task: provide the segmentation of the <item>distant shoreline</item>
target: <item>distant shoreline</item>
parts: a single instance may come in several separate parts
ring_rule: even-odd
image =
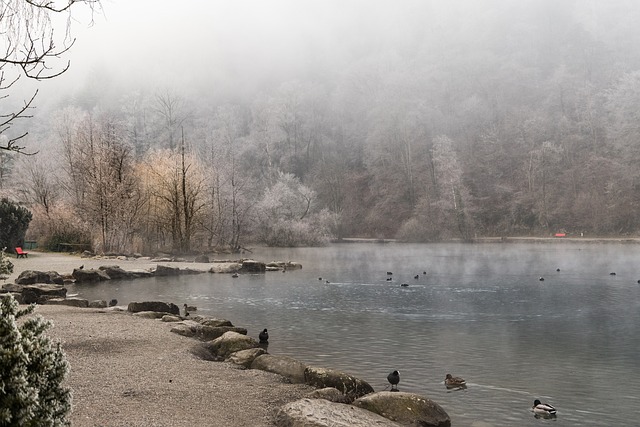
[[[446,243],[462,243],[466,244],[485,243],[560,243],[564,242],[575,243],[625,243],[636,244],[640,243],[640,237],[517,237],[504,236],[500,237],[480,237],[467,241],[460,239],[453,239],[429,242],[405,242],[395,239],[357,238],[359,237],[336,239],[331,240],[331,243],[340,244],[345,243],[378,243],[382,244],[391,243],[398,243],[402,244],[407,243],[435,244]]]

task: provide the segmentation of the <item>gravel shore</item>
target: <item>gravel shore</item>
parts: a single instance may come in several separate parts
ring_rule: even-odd
[[[139,318],[124,312],[51,305],[42,305],[36,307],[36,313],[53,322],[54,326],[47,331],[48,335],[61,341],[71,368],[67,381],[73,393],[73,408],[71,419],[74,426],[227,426],[231,427],[252,426],[273,426],[273,419],[278,408],[285,403],[299,399],[313,389],[305,385],[285,383],[281,376],[258,370],[242,370],[229,363],[198,360],[188,350],[198,341],[169,332],[171,325],[157,320]],[[155,267],[155,263],[144,261],[125,261],[82,259],[76,256],[33,253],[26,259],[13,260],[15,273],[5,281],[10,282],[24,270],[56,271],[62,274],[69,273],[83,263],[86,268],[117,264],[126,269],[138,269]],[[207,264],[170,263],[175,266],[207,269]]]

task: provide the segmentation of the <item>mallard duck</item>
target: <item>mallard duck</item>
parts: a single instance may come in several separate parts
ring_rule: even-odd
[[[535,399],[531,410],[537,415],[547,417],[555,416],[557,411],[554,407],[548,404],[541,403],[541,400]]]
[[[399,371],[395,370],[394,371],[390,373],[387,377],[388,380],[391,385],[391,391],[398,391],[397,386],[400,380],[400,378]]]
[[[264,330],[259,333],[259,339],[260,343],[267,343],[269,338],[269,335],[267,329],[265,328]]]
[[[447,388],[451,388],[466,387],[466,381],[463,379],[459,377],[454,377],[450,374],[446,374],[445,381],[444,381]]]
[[[185,312],[188,312],[197,311],[197,307],[193,306],[188,306],[185,302],[184,306]]]

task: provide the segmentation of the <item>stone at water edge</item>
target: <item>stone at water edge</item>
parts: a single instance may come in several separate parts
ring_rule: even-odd
[[[203,343],[201,345],[211,356],[214,360],[224,360],[233,353],[239,351],[259,347],[259,343],[254,339],[245,335],[235,332],[230,331],[224,333],[222,336],[214,340]]]
[[[242,350],[231,354],[227,360],[232,363],[236,365],[241,366],[245,368],[250,368],[254,360],[258,357],[265,354],[267,352],[262,348],[252,348],[250,349]]]
[[[304,398],[287,404],[281,407],[276,415],[275,423],[277,427],[400,427],[401,425],[372,412],[349,405],[339,403],[335,403],[322,399],[312,399]]]
[[[251,369],[257,369],[278,374],[288,379],[293,383],[305,383],[305,370],[308,366],[293,358],[286,356],[281,356],[268,354],[264,354],[256,358],[251,365]]]
[[[364,396],[354,401],[353,405],[368,410],[405,425],[417,425],[425,427],[451,427],[451,421],[449,416],[446,412],[440,405],[433,401],[417,394],[412,393],[383,391]]]
[[[354,398],[357,398],[374,392],[374,388],[365,381],[346,373],[329,369],[314,367],[307,367],[304,373],[305,383],[317,388],[333,387]]]
[[[159,301],[147,301],[143,302],[130,302],[128,305],[128,311],[135,313],[143,311],[149,311],[165,313],[179,315],[180,311],[178,306],[172,303],[167,303]]]

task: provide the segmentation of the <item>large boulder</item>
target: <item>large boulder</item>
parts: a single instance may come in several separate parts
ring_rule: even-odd
[[[233,353],[239,351],[259,347],[259,343],[255,339],[239,333],[230,331],[225,333],[220,337],[214,340],[203,343],[201,345],[211,356],[211,360],[224,360]]]
[[[305,398],[287,404],[281,407],[276,415],[275,421],[276,427],[400,427],[401,425],[372,412],[349,405],[331,402],[321,399],[309,399]]]
[[[274,261],[267,263],[266,266],[268,269],[283,270],[293,270],[302,269],[302,265],[300,263],[288,261],[287,262],[283,261]]]
[[[451,427],[451,422],[450,417],[442,407],[435,402],[422,396],[413,393],[384,391],[367,395],[356,400],[353,405],[383,416],[404,425],[427,427]]]
[[[243,260],[241,269],[238,271],[245,273],[264,273],[266,270],[266,263],[253,260]]]
[[[61,285],[64,284],[64,279],[61,275],[54,271],[49,271],[45,272],[32,270],[25,270],[15,279],[15,283],[24,285],[40,283],[46,284],[50,284],[52,283]]]
[[[305,370],[307,366],[298,360],[285,356],[279,356],[268,354],[264,354],[255,358],[251,365],[251,369],[258,369],[278,374],[288,379],[293,383],[305,383]]]
[[[156,276],[176,276],[181,274],[180,269],[177,267],[172,267],[160,265],[157,265],[155,271],[154,269],[153,274]]]
[[[190,316],[190,320],[201,324],[207,326],[217,327],[224,326],[234,326],[229,320],[216,318],[202,315],[195,314]]]
[[[318,389],[311,392],[306,395],[307,398],[314,399],[322,399],[327,400],[331,402],[348,404],[352,403],[353,399],[348,396],[344,394],[340,391],[332,387],[328,387],[326,388]]]
[[[96,269],[74,269],[72,273],[72,277],[74,278],[76,283],[89,283],[110,280],[110,278],[104,271]]]
[[[129,279],[134,277],[134,274],[123,269],[116,265],[111,266],[103,266],[99,267],[99,270],[104,272],[109,278],[113,280],[124,279]]]
[[[43,304],[48,300],[54,298],[66,298],[67,289],[60,285],[52,284],[35,284],[33,285],[25,285],[22,289],[22,300],[24,304],[30,304],[34,303]]]
[[[232,262],[215,262],[209,270],[210,273],[232,273],[239,272],[242,267],[242,263]]]
[[[238,327],[229,326],[215,327],[203,325],[198,323],[194,324],[183,324],[177,325],[171,329],[171,331],[180,335],[197,338],[202,341],[210,341],[221,337],[224,333],[232,331],[245,335],[247,334],[247,329]]]
[[[177,267],[170,267],[161,265],[157,265],[155,270],[153,272],[153,276],[174,276],[192,274],[200,274],[206,272],[201,270],[188,269],[190,268],[181,269]]]
[[[89,303],[87,299],[77,298],[54,298],[44,301],[45,304],[50,305],[63,305],[84,308],[89,308]]]
[[[133,302],[129,303],[128,307],[128,311],[134,313],[145,311],[152,311],[162,313],[167,313],[177,315],[181,314],[180,313],[179,307],[172,303],[168,303],[157,301],[148,301],[146,302]]]
[[[104,300],[94,300],[89,302],[89,308],[106,308],[107,306],[107,302]]]
[[[242,350],[231,354],[227,360],[239,366],[246,368],[250,368],[253,362],[257,357],[265,354],[267,352],[262,348],[252,348],[250,349]]]
[[[2,288],[2,293],[8,293],[6,292],[15,293],[21,293],[25,285],[19,284],[6,283],[2,285],[1,290]]]
[[[324,368],[312,367],[307,367],[304,372],[305,383],[316,388],[332,387],[353,398],[357,398],[374,392],[374,388],[365,381],[342,372]]]

